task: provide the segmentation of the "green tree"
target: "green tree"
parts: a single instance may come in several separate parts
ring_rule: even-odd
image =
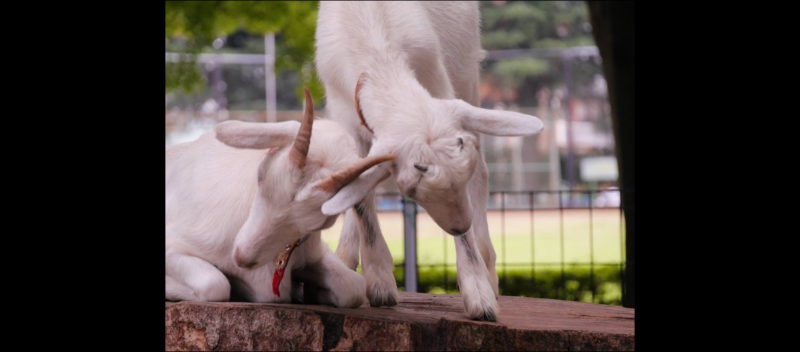
[[[180,62],[165,62],[165,88],[167,93],[174,91],[195,92],[205,84],[196,64],[195,55],[204,52],[222,52],[226,51],[264,53],[263,42],[257,37],[267,33],[276,34],[276,74],[286,71],[297,71],[300,82],[294,93],[302,101],[302,86],[308,86],[313,96],[322,97],[325,91],[317,77],[313,62],[314,42],[318,5],[316,1],[165,1],[165,25],[166,51],[185,53]],[[594,44],[586,3],[582,1],[480,1],[483,24],[482,43],[486,50],[569,47]],[[526,81],[530,83],[530,78],[540,78],[549,81],[558,81],[561,68],[552,61],[533,58],[519,58],[487,63],[485,72],[498,78],[514,89],[525,89]],[[211,48],[215,39],[242,31],[255,36],[242,48]]]
[[[302,86],[308,86],[313,96],[322,96],[323,91],[315,72],[313,63],[314,39],[318,7],[318,1],[165,1],[165,46],[167,51],[183,53],[180,62],[165,62],[165,89],[167,93],[175,91],[195,92],[205,84],[196,66],[196,54],[212,51],[212,44],[215,39],[243,30],[253,34],[261,34],[273,33],[282,40],[276,42],[276,50],[282,54],[277,55],[275,65],[276,74],[287,70],[300,72],[301,85],[296,90],[297,96],[302,96]],[[260,53],[264,52],[262,47]]]
[[[481,9],[483,23],[482,36],[482,44],[486,50],[497,50],[539,48],[552,48],[594,45],[586,3],[582,1],[481,1]],[[549,61],[535,58],[520,58],[500,61],[490,67],[489,72],[516,89],[529,77],[534,77],[554,72]]]

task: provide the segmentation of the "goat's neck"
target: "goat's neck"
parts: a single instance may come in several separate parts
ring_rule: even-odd
[[[434,100],[428,90],[420,83],[414,70],[410,67],[407,54],[398,48],[387,45],[385,50],[379,51],[375,49],[369,56],[371,60],[366,66],[367,77],[360,95],[365,120],[369,127],[377,134],[381,134],[381,131],[394,129],[391,125],[398,122],[405,122],[408,116],[414,116],[420,118],[425,114],[423,109]],[[452,88],[449,95],[441,98],[452,98]]]

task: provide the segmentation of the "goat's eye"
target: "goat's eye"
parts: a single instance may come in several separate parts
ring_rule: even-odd
[[[463,139],[459,137],[458,140],[459,147],[460,147],[462,151],[463,149]]]

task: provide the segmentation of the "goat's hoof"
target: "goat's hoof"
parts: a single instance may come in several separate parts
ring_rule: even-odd
[[[497,299],[491,289],[488,285],[478,285],[483,289],[477,290],[462,290],[462,294],[464,301],[466,314],[471,320],[495,321],[499,311]]]
[[[373,287],[370,295],[368,295],[369,302],[371,307],[392,306],[397,306],[397,292],[395,288],[393,293],[391,289],[387,290],[378,289],[377,287]]]
[[[491,286],[490,280],[482,279],[470,276],[464,276],[461,281],[461,294],[463,298],[466,314],[468,318],[474,320],[497,321],[497,316],[500,310],[498,306],[497,297]]]
[[[393,306],[397,305],[397,298],[393,296],[391,294],[387,296],[377,296],[379,297],[374,296],[369,298],[370,306],[372,307]]]
[[[485,321],[497,322],[495,313],[491,310],[486,310],[488,311],[484,311],[476,317],[470,318],[474,320]]]
[[[497,322],[497,314],[498,310],[495,305],[490,305],[485,307],[473,307],[473,309],[467,309],[467,316],[472,320]]]
[[[371,307],[392,306],[397,305],[397,299],[398,293],[396,283],[392,281],[392,285],[385,284],[376,284],[370,285],[370,289],[368,290],[367,295]]]
[[[398,293],[397,284],[390,268],[389,270],[379,271],[366,271],[364,277],[367,283],[367,297],[371,307],[392,306],[396,306],[398,301]]]

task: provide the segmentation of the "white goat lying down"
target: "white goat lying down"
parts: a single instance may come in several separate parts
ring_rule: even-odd
[[[227,301],[232,297],[252,302],[288,302],[297,297],[302,280],[305,300],[342,307],[357,307],[365,302],[366,283],[363,277],[345,266],[320,240],[320,230],[332,226],[337,216],[323,215],[320,209],[324,202],[370,167],[394,158],[388,155],[360,159],[353,138],[335,122],[320,120],[314,123],[313,104],[309,91],[305,89],[306,105],[302,123],[292,121],[277,123],[248,123],[237,121],[223,122],[195,141],[166,148],[166,300]],[[302,237],[307,240],[283,263],[275,260],[286,246]],[[285,273],[275,265],[286,268],[287,279],[272,287],[273,276],[279,280]]]
[[[536,117],[519,113],[478,108],[480,68],[485,52],[481,46],[478,2],[321,2],[316,33],[316,66],[327,93],[327,112],[355,137],[362,156],[390,153],[396,156],[395,162],[382,164],[359,177],[370,180],[383,179],[393,174],[401,193],[421,205],[442,229],[456,238],[458,280],[468,316],[473,319],[496,320],[498,287],[494,252],[487,227],[488,170],[480,151],[480,133],[499,136],[532,136],[543,129],[543,123]],[[359,245],[361,249],[362,268],[367,284],[367,296],[372,306],[395,305],[397,292],[392,259],[377,222],[373,191],[354,209],[348,209],[371,182],[357,182],[346,187],[321,207],[324,214],[334,214],[347,211],[341,239],[336,252],[350,268],[357,268]]]

